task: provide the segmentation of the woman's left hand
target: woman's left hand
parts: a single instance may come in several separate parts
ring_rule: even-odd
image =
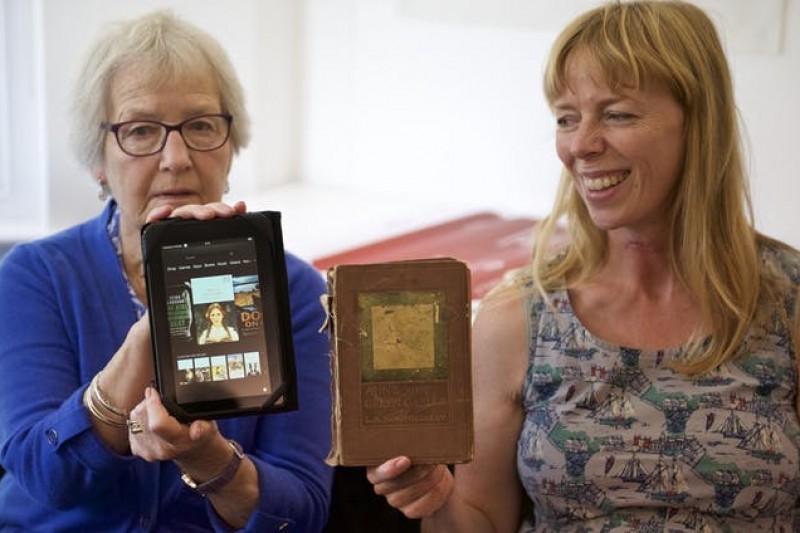
[[[238,201],[231,205],[221,202],[214,202],[206,204],[190,204],[181,206],[176,208],[170,205],[163,205],[150,211],[147,216],[146,223],[150,223],[167,218],[174,218],[207,220],[215,218],[227,218],[239,214],[243,214],[248,210],[244,201]]]
[[[173,460],[180,470],[198,483],[202,483],[216,477],[232,461],[232,449],[227,440],[221,435],[215,421],[197,420],[187,425],[181,423],[169,414],[155,389],[148,387],[145,391],[145,399],[132,410],[129,417],[135,429],[129,432],[129,437],[131,453],[150,462]],[[232,478],[218,490],[208,494],[209,500],[220,517],[235,529],[243,528],[256,507],[259,497],[258,474],[252,461],[246,455]]]
[[[131,453],[150,462],[172,460],[179,462],[196,463],[211,459],[206,452],[212,447],[215,440],[220,434],[214,421],[197,420],[188,425],[181,423],[169,414],[160,399],[158,392],[150,386],[145,391],[145,398],[130,412],[129,419],[138,429],[129,433]],[[214,462],[212,469],[219,470],[219,462]]]

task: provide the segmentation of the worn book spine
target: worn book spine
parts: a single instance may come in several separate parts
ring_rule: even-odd
[[[335,268],[330,268],[327,273],[328,294],[323,295],[322,301],[326,311],[326,323],[322,329],[327,328],[330,334],[331,354],[330,360],[332,385],[331,390],[332,401],[331,424],[331,449],[325,461],[331,466],[342,464],[341,451],[342,447],[341,422],[341,409],[342,401],[340,391],[341,378],[339,374],[338,352],[338,338],[336,334],[336,314],[334,308],[334,295],[336,291]]]

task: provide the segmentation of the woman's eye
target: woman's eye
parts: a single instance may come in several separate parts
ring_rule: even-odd
[[[212,130],[214,129],[213,124],[208,121],[201,120],[197,120],[189,123],[185,126],[190,130],[196,132],[202,132]]]
[[[632,119],[633,115],[629,113],[623,112],[610,112],[606,114],[606,115],[609,120],[614,121],[627,121]]]
[[[560,116],[556,118],[557,127],[560,129],[567,129],[573,127],[577,122],[575,118],[570,116]]]
[[[147,124],[134,124],[124,130],[124,137],[138,137],[140,138],[153,136],[158,135],[158,131],[160,128],[156,126]]]

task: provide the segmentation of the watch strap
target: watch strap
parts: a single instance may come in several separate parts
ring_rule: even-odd
[[[195,481],[186,473],[181,473],[181,480],[188,486],[197,492],[203,495],[215,492],[232,480],[238,470],[245,455],[243,450],[240,444],[232,439],[227,441],[233,452],[232,458],[222,471],[216,476],[204,482],[199,484]]]

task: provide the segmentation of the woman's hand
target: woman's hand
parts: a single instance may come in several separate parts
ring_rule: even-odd
[[[220,438],[216,424],[211,421],[197,420],[188,425],[183,424],[169,414],[160,399],[158,392],[149,386],[145,391],[145,399],[131,411],[129,419],[139,424],[141,432],[129,434],[131,453],[150,462],[168,460],[185,461],[197,468],[202,467],[204,462],[211,462],[211,477],[220,470],[220,464],[224,464],[226,460],[213,461],[215,453],[205,453],[215,445],[215,439],[223,444],[219,447],[228,455],[229,449],[224,440]]]
[[[214,202],[202,205],[198,204],[194,204],[184,205],[176,208],[170,205],[162,205],[150,211],[147,216],[146,223],[149,223],[168,218],[174,218],[207,220],[215,218],[228,218],[238,214],[243,214],[248,210],[244,201],[238,201],[231,205],[221,202]]]
[[[433,514],[446,503],[453,491],[453,476],[445,465],[412,465],[410,460],[403,455],[389,460],[377,467],[371,467],[367,469],[367,478],[374,485],[374,489],[377,494],[385,496],[389,504],[401,511],[409,518],[419,518]]]
[[[220,434],[216,423],[212,421],[197,420],[188,425],[182,424],[168,413],[155,389],[148,387],[145,391],[145,399],[132,410],[129,417],[135,427],[129,436],[131,453],[150,462],[171,460],[175,462],[179,469],[198,483],[202,483],[216,477],[232,460],[232,450],[226,439]],[[259,499],[258,475],[255,467],[249,457],[245,456],[232,478],[220,488],[208,494],[209,500],[220,517],[235,529],[242,529],[252,514]]]
[[[144,396],[145,389],[155,378],[154,364],[152,355],[151,334],[147,312],[131,326],[124,341],[112,358],[95,378],[87,393],[102,396],[107,403],[124,414],[138,404]],[[127,453],[129,448],[127,429],[124,424],[120,427],[103,422],[90,412],[90,418],[99,438],[110,448],[120,454]],[[100,392],[91,392],[94,387]]]

